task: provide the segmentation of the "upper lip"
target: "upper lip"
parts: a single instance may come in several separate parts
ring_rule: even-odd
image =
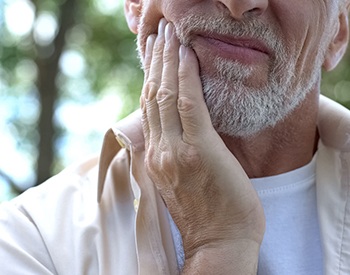
[[[267,45],[262,41],[261,40],[249,37],[235,37],[231,36],[212,33],[199,33],[198,36],[207,39],[212,39],[217,40],[224,43],[229,44],[240,47],[249,48],[253,50],[259,51],[268,55],[270,55],[271,51]]]

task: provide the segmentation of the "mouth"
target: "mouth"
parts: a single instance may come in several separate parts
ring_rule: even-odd
[[[267,45],[260,40],[248,37],[240,37],[236,38],[231,36],[227,36],[214,34],[205,34],[202,33],[195,36],[193,42],[193,48],[196,50],[197,54],[213,55],[241,63],[246,64],[254,64],[264,62],[271,57],[271,52]]]

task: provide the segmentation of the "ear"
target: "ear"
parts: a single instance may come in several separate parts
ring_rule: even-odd
[[[138,25],[141,12],[142,4],[142,0],[125,0],[125,3],[124,8],[126,20],[130,30],[135,34],[137,34],[138,29]]]
[[[338,20],[338,27],[337,32],[331,42],[327,51],[323,65],[323,68],[327,71],[334,69],[338,64],[342,58],[346,51],[348,43],[349,36],[348,9],[346,8],[340,13]]]

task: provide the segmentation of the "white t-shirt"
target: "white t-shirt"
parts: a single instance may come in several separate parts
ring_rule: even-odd
[[[311,275],[322,274],[322,253],[316,204],[315,156],[312,161],[304,167],[282,174],[274,176],[262,178],[252,179],[252,182],[259,196],[265,211],[266,221],[266,230],[260,252],[258,271],[258,275],[286,275],[290,274],[307,275]],[[175,224],[169,215],[179,268],[182,269],[184,262],[184,254],[181,236]]]

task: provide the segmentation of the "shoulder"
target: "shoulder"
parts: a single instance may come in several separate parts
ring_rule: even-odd
[[[96,197],[97,191],[97,178],[98,158],[91,158],[70,167],[38,186],[31,188],[11,201],[3,203],[0,207],[0,229],[2,233],[0,237],[0,258],[12,264],[10,269],[17,270],[19,275],[23,271],[35,274],[47,274],[64,272],[74,269],[78,260],[72,256],[76,255],[78,249],[77,234],[83,235],[82,224],[86,224],[86,228],[90,228],[94,221],[98,210]],[[60,270],[55,270],[58,266]]]
[[[59,236],[57,229],[62,232],[71,230],[69,223],[74,224],[74,220],[86,220],[93,216],[97,209],[97,182],[98,158],[94,157],[73,165],[67,168],[38,186],[30,188],[22,194],[10,201],[2,204],[0,209],[3,216],[5,212],[17,213],[14,215],[10,215],[9,219],[14,219],[15,223],[18,219],[27,220],[27,225],[35,227],[43,236],[46,234]],[[67,223],[62,222],[67,220]]]
[[[12,204],[20,209],[24,208],[42,208],[43,205],[50,207],[54,205],[62,207],[71,203],[77,197],[81,198],[82,194],[86,195],[92,193],[91,196],[96,198],[97,186],[98,157],[93,157],[74,164],[65,169],[61,172],[46,181],[40,185],[29,189],[25,192],[10,202]]]
[[[326,146],[346,152],[350,152],[350,111],[338,103],[321,95],[320,100],[319,116],[318,123],[318,128],[321,140]]]

